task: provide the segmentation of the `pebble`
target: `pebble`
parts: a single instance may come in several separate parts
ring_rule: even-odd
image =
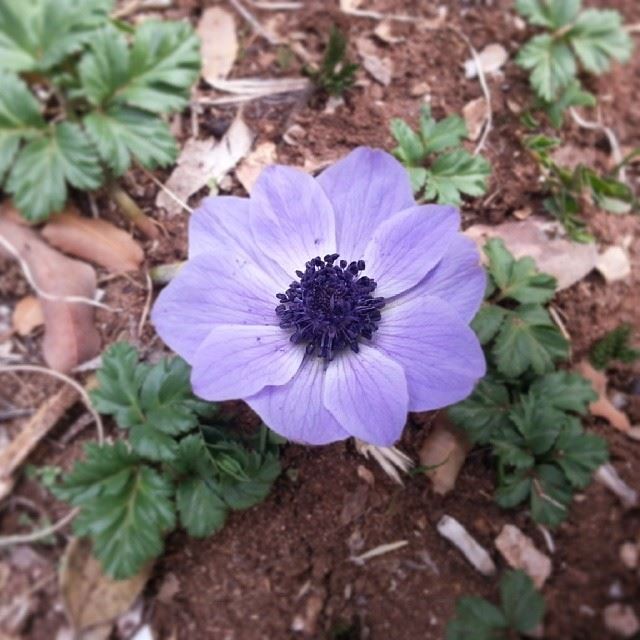
[[[529,575],[537,588],[541,588],[551,573],[552,565],[550,558],[536,548],[531,538],[527,536],[516,526],[508,524],[503,527],[495,542],[496,547],[511,567],[522,570]]]
[[[604,619],[604,623],[607,629],[618,636],[624,638],[630,638],[640,631],[640,624],[632,606],[616,603],[607,606],[604,610],[603,615]]]
[[[631,542],[626,542],[621,545],[619,552],[620,559],[626,568],[631,569],[635,569],[638,567],[639,553],[639,549],[638,544]]]

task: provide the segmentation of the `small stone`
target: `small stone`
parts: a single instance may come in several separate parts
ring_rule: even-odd
[[[419,97],[424,95],[430,93],[431,89],[430,85],[426,82],[420,82],[415,84],[411,87],[409,92],[412,97]]]
[[[625,567],[629,569],[634,569],[638,568],[639,552],[638,544],[627,542],[622,544],[619,551],[620,558]]]
[[[517,526],[506,524],[495,541],[496,547],[511,567],[525,571],[531,578],[536,588],[541,589],[551,572],[552,566],[550,558],[536,548],[531,538],[527,537]]]
[[[610,586],[608,591],[608,595],[611,599],[615,600],[619,600],[624,597],[624,593],[622,585],[620,581],[615,580]]]
[[[604,610],[603,615],[606,628],[618,636],[624,638],[629,638],[635,635],[640,629],[640,624],[632,606],[616,603],[607,606]]]
[[[629,258],[627,254],[623,248],[619,246],[611,246],[598,256],[595,267],[602,275],[607,282],[613,282],[625,279],[631,274],[631,266]]]

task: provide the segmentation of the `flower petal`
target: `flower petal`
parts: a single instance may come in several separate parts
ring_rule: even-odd
[[[478,311],[483,299],[486,286],[486,273],[481,264],[479,253],[475,242],[461,234],[457,234],[444,257],[432,271],[416,286],[401,295],[403,301],[417,297],[434,296],[446,301],[458,314],[465,323],[470,322]]]
[[[370,444],[381,446],[390,446],[399,439],[407,419],[408,403],[407,383],[402,367],[377,349],[361,344],[358,353],[344,352],[336,357],[329,365],[326,372],[323,401],[325,406],[348,433],[361,439]]]
[[[266,271],[281,284],[279,290],[289,286],[291,279],[281,267],[270,259],[256,246],[251,229],[250,199],[232,196],[217,196],[204,199],[199,208],[194,211],[189,220],[189,259],[204,253],[217,253],[223,251],[245,256]]]
[[[287,383],[297,373],[306,350],[290,342],[288,333],[276,326],[252,325],[218,325],[211,330],[194,355],[191,379],[194,393],[205,400],[220,401],[249,397],[269,385],[281,385]]]
[[[460,318],[455,310],[447,303],[436,297],[406,297],[402,296],[384,309],[381,323],[374,337],[374,346],[402,365],[407,379],[410,411],[424,411],[440,408],[462,400],[470,394],[476,382],[484,375],[486,366],[484,356],[476,335]]]
[[[378,227],[365,250],[366,275],[375,279],[378,285],[374,294],[387,298],[398,294],[418,284],[430,270],[434,268],[446,253],[458,230],[460,222],[459,211],[453,207],[435,205],[413,206],[396,214]]]
[[[189,260],[159,296],[152,310],[152,321],[159,335],[169,347],[190,363],[196,351],[215,324],[278,325],[278,319],[275,311],[278,301],[275,296],[280,286],[242,254],[219,253],[215,254],[201,254]]]
[[[365,147],[359,147],[338,162],[321,173],[317,180],[330,199],[335,213],[337,241],[337,251],[343,259],[350,261],[357,260],[363,257],[367,241],[379,224],[394,214],[415,204],[409,178],[406,169],[392,156],[385,152]]]
[[[334,212],[328,198],[313,177],[297,169],[281,166],[270,166],[263,171],[254,186],[251,198],[251,218],[254,237],[265,253],[278,264],[293,278],[296,270],[303,270],[306,262],[315,257],[334,253],[336,249]]]
[[[322,398],[325,380],[325,361],[317,357],[307,357],[294,377],[287,383],[280,386],[266,387],[257,394],[245,400],[255,410],[272,430],[289,440],[306,444],[319,445],[347,439],[349,435],[323,405]]]

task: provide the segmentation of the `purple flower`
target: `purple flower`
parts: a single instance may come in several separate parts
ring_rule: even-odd
[[[424,411],[443,407],[466,398],[486,369],[478,339],[468,325],[481,303],[486,281],[474,243],[459,233],[459,212],[451,206],[416,205],[406,170],[389,153],[360,147],[315,178],[293,168],[275,165],[264,170],[254,187],[251,198],[217,197],[206,199],[190,220],[189,261],[156,301],[152,318],[158,332],[167,344],[192,365],[192,382],[195,395],[213,401],[243,398],[274,431],[296,442],[323,444],[355,436],[373,445],[388,446],[400,438],[408,411]]]

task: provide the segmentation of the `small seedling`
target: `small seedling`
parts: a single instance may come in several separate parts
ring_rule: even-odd
[[[331,30],[326,50],[319,69],[306,68],[305,72],[311,79],[317,88],[333,96],[340,96],[353,86],[358,65],[347,60],[347,41],[344,35],[335,25]]]
[[[488,181],[491,171],[490,163],[481,156],[472,154],[462,147],[462,140],[467,137],[467,129],[464,120],[455,114],[437,122],[432,116],[430,108],[426,105],[421,109],[420,122],[420,131],[416,132],[403,119],[394,119],[391,123],[391,132],[398,144],[393,153],[405,166],[409,174],[414,192],[426,200],[434,200],[442,204],[461,205],[462,195],[477,197],[486,193]]]
[[[488,373],[469,398],[449,409],[450,418],[465,430],[474,443],[490,445],[498,470],[497,503],[508,509],[528,500],[534,521],[553,526],[565,519],[574,490],[587,486],[594,470],[606,461],[608,456],[605,442],[597,436],[584,433],[579,417],[586,414],[589,403],[597,398],[589,382],[577,374],[556,369],[557,363],[568,358],[569,344],[551,319],[544,305],[552,299],[556,289],[556,278],[537,271],[532,258],[514,259],[501,240],[493,239],[485,245],[489,279],[485,302],[472,324],[483,346],[488,364]]]
[[[590,354],[590,360],[593,366],[597,369],[603,370],[607,368],[612,361],[617,361],[627,364],[631,364],[640,358],[640,350],[631,346],[631,340],[633,329],[631,325],[627,324],[622,324],[606,334],[593,345]]]
[[[56,496],[81,509],[73,525],[77,534],[92,538],[94,552],[103,565],[104,571],[115,578],[127,578],[138,572],[144,564],[162,552],[164,536],[179,524],[195,537],[208,536],[221,529],[230,510],[246,509],[264,500],[280,471],[277,446],[283,441],[262,426],[255,436],[244,438],[224,423],[215,404],[202,402],[193,396],[189,381],[190,369],[182,359],[175,357],[152,366],[139,362],[135,349],[126,343],[117,343],[106,351],[98,374],[99,388],[92,392],[92,402],[99,412],[113,417],[118,427],[127,432],[128,439],[109,444],[88,444],[84,457],[54,490]]]
[[[586,228],[585,222],[581,215],[582,209],[589,199],[594,204],[602,209],[615,214],[628,213],[638,206],[635,196],[629,186],[618,180],[617,175],[621,165],[607,174],[600,174],[590,167],[580,164],[573,169],[561,167],[553,160],[551,152],[561,145],[561,140],[541,135],[534,135],[526,138],[525,145],[539,164],[544,177],[544,187],[548,194],[544,202],[545,208],[558,219],[572,239],[579,242],[591,242],[593,238]]]
[[[545,612],[544,599],[536,590],[528,575],[519,570],[506,572],[500,582],[500,605],[496,606],[484,598],[466,596],[459,599],[457,603],[455,617],[447,624],[445,640],[509,640],[531,632],[542,622]]]
[[[546,108],[554,125],[561,123],[562,113],[568,107],[593,103],[593,96],[582,90],[576,78],[580,67],[589,73],[600,74],[608,70],[613,59],[624,61],[629,60],[632,50],[632,42],[622,23],[621,15],[615,10],[582,9],[582,0],[516,0],[516,9],[531,25],[545,29],[544,33],[535,36],[522,47],[517,56],[517,62],[530,73],[530,82],[536,94]]]
[[[185,22],[145,21],[135,28],[110,19],[113,0],[3,0],[0,5],[0,187],[10,194],[16,206],[25,217],[35,222],[44,220],[65,206],[70,187],[86,191],[94,190],[122,175],[135,161],[147,168],[171,165],[176,158],[177,146],[164,117],[188,104],[189,89],[198,77],[200,65],[199,42],[191,27]]]

